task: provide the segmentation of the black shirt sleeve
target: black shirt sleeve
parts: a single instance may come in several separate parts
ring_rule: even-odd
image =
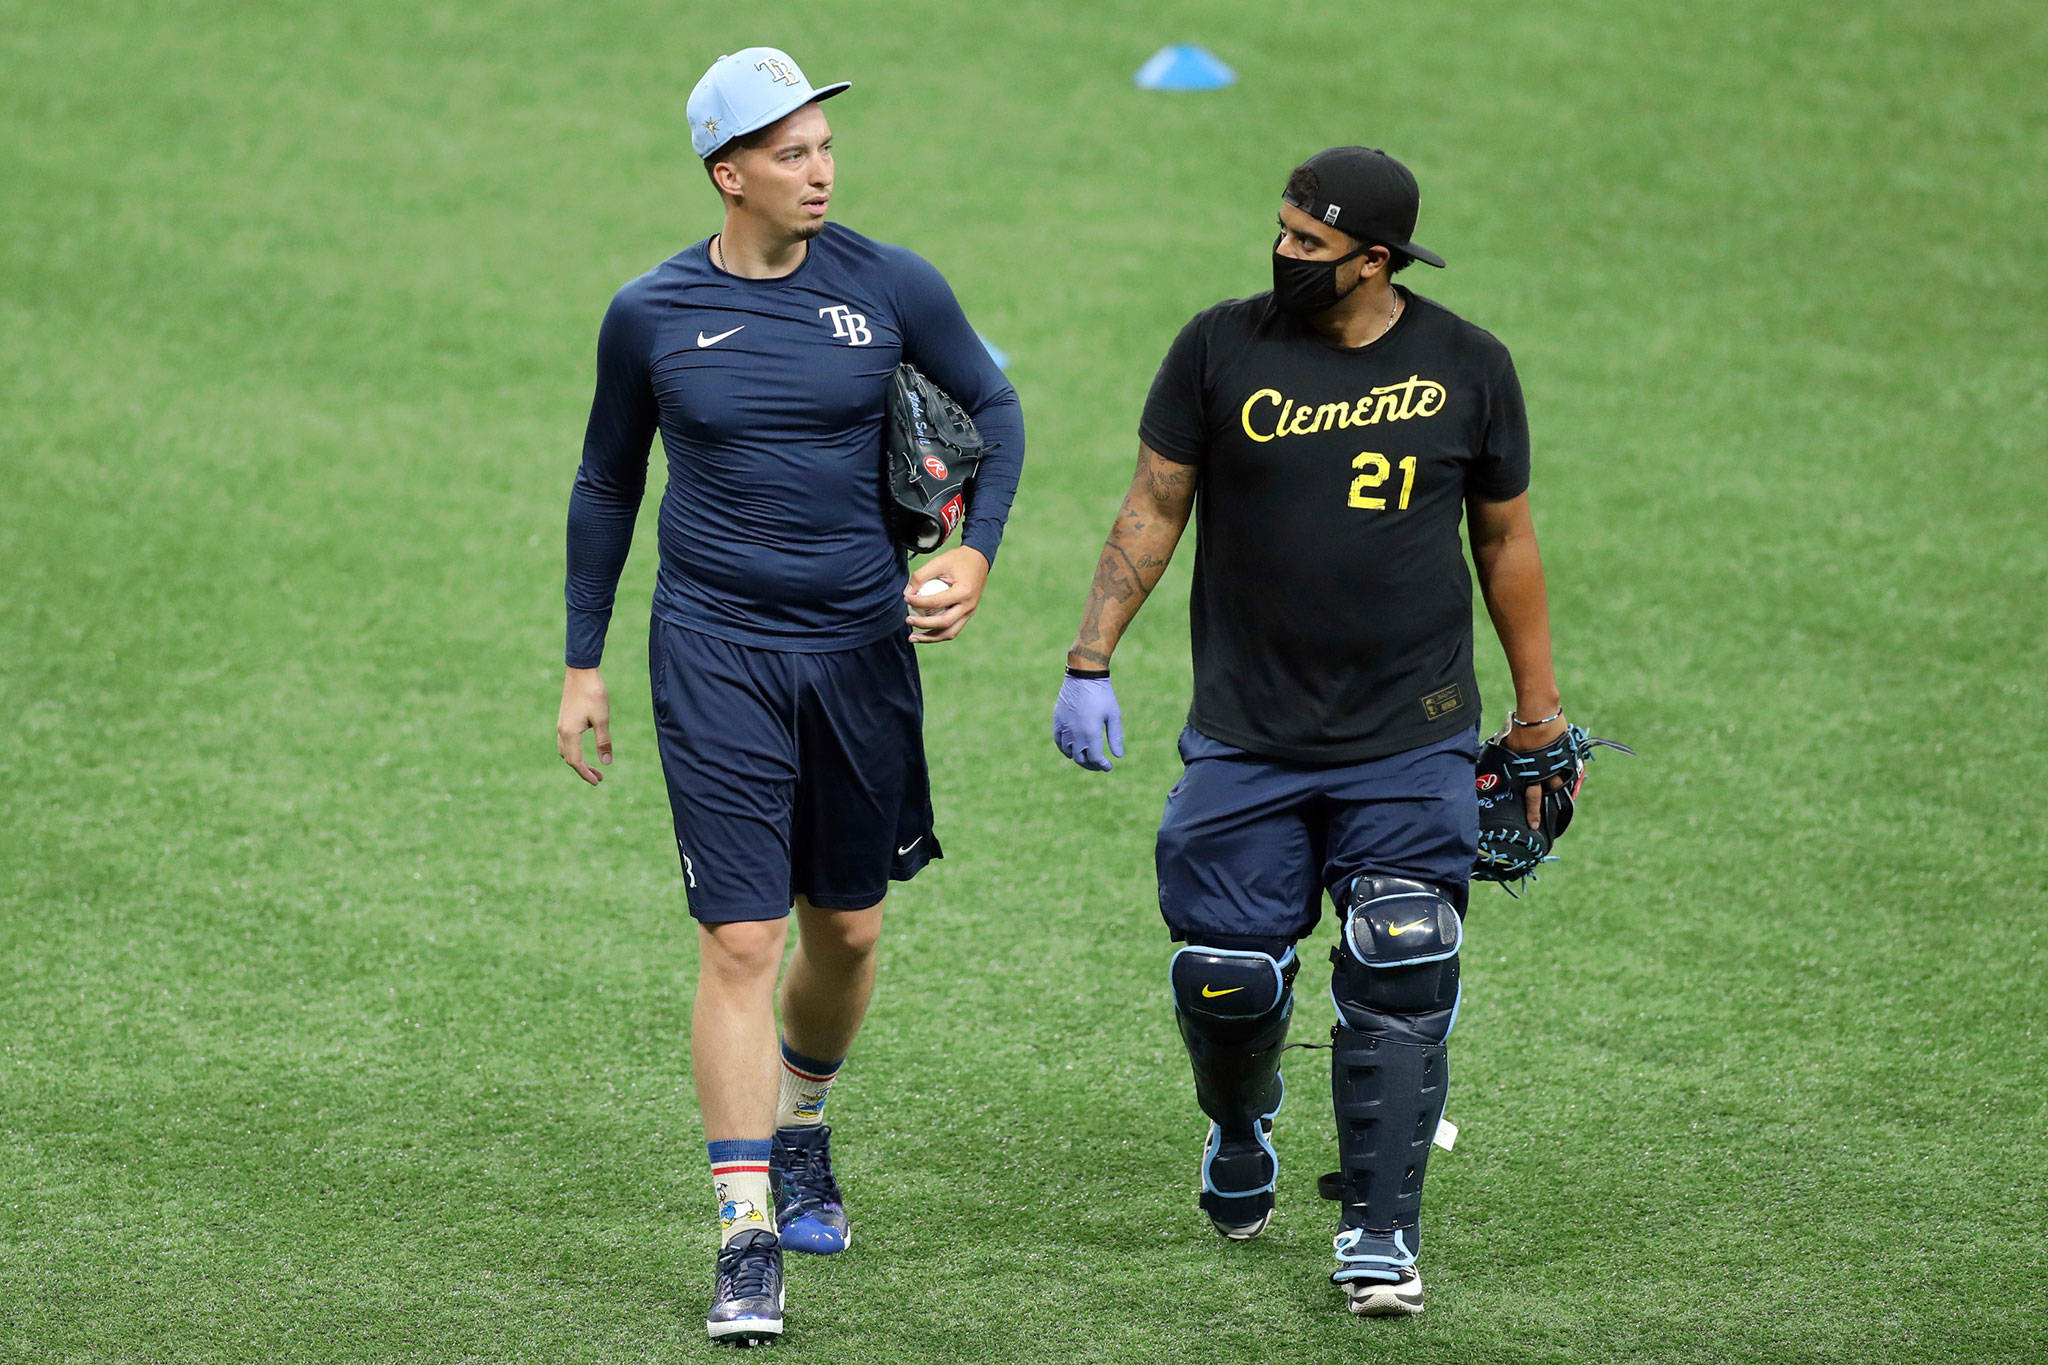
[[[1185,325],[1172,344],[1153,381],[1142,414],[1139,434],[1144,443],[1165,458],[1181,464],[1201,464],[1207,443],[1206,385],[1204,372],[1207,355],[1207,339],[1201,314]]]
[[[1502,354],[1500,367],[1486,389],[1486,405],[1478,448],[1468,472],[1466,484],[1468,495],[1487,501],[1507,501],[1527,491],[1530,480],[1530,439],[1522,392],[1511,358]]]
[[[961,540],[993,563],[1020,480],[1025,451],[1025,431],[1018,396],[966,318],[952,290],[935,266],[905,249],[897,277],[898,318],[904,334],[905,357],[954,398],[972,418],[985,443]]]
[[[647,347],[634,304],[622,290],[608,309],[599,336],[596,385],[579,467],[572,490],[567,523],[566,664],[573,668],[593,668],[600,663],[618,581],[628,556],[637,513],[645,489],[648,454],[658,423],[658,407],[649,379]]]

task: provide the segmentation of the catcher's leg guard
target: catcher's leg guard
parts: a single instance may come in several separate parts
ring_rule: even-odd
[[[1333,951],[1332,993],[1339,1021],[1333,1032],[1333,1090],[1344,1201],[1334,1280],[1398,1280],[1419,1249],[1419,1207],[1429,1148],[1444,1107],[1448,1079],[1446,1042],[1454,1022],[1459,992],[1458,954],[1463,929],[1456,909],[1437,887],[1408,879],[1367,874],[1355,878],[1340,900],[1345,917],[1341,945]]]
[[[1272,1191],[1277,1179],[1277,1156],[1270,1143],[1270,1122],[1283,1097],[1279,1064],[1292,1007],[1291,983],[1299,964],[1292,947],[1273,944],[1281,956],[1262,950],[1189,945],[1177,951],[1169,969],[1178,1023],[1189,1053],[1198,1103],[1213,1124],[1203,1156],[1201,1205],[1226,1236],[1250,1236],[1263,1227],[1272,1206]]]

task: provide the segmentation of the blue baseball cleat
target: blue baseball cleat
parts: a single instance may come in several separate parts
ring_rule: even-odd
[[[774,1134],[770,1174],[783,1246],[789,1250],[814,1254],[835,1254],[849,1248],[851,1235],[843,1207],[842,1196],[830,1166],[829,1125],[819,1124],[778,1128]]]
[[[738,1236],[718,1254],[713,1302],[707,1317],[707,1332],[714,1343],[748,1347],[774,1341],[783,1332],[784,1292],[781,1249],[776,1237],[765,1231],[748,1231]]]

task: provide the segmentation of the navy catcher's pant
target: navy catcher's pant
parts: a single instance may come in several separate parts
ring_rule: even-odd
[[[1186,771],[1169,795],[1158,837],[1156,859],[1161,911],[1174,940],[1233,945],[1252,939],[1294,941],[1315,930],[1325,890],[1335,895],[1362,872],[1399,876],[1432,883],[1463,909],[1476,850],[1478,820],[1474,776],[1478,745],[1476,727],[1444,741],[1367,762],[1317,768],[1256,758],[1188,728],[1179,740]]]

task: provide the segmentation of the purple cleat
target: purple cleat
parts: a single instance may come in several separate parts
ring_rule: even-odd
[[[749,1347],[774,1341],[783,1333],[784,1297],[781,1250],[776,1238],[763,1230],[742,1233],[718,1254],[712,1307],[707,1316],[707,1331],[713,1343]]]
[[[773,1140],[770,1176],[775,1195],[777,1221],[784,1249],[813,1254],[834,1254],[848,1249],[851,1238],[840,1191],[830,1167],[829,1126],[818,1124],[777,1128]]]

